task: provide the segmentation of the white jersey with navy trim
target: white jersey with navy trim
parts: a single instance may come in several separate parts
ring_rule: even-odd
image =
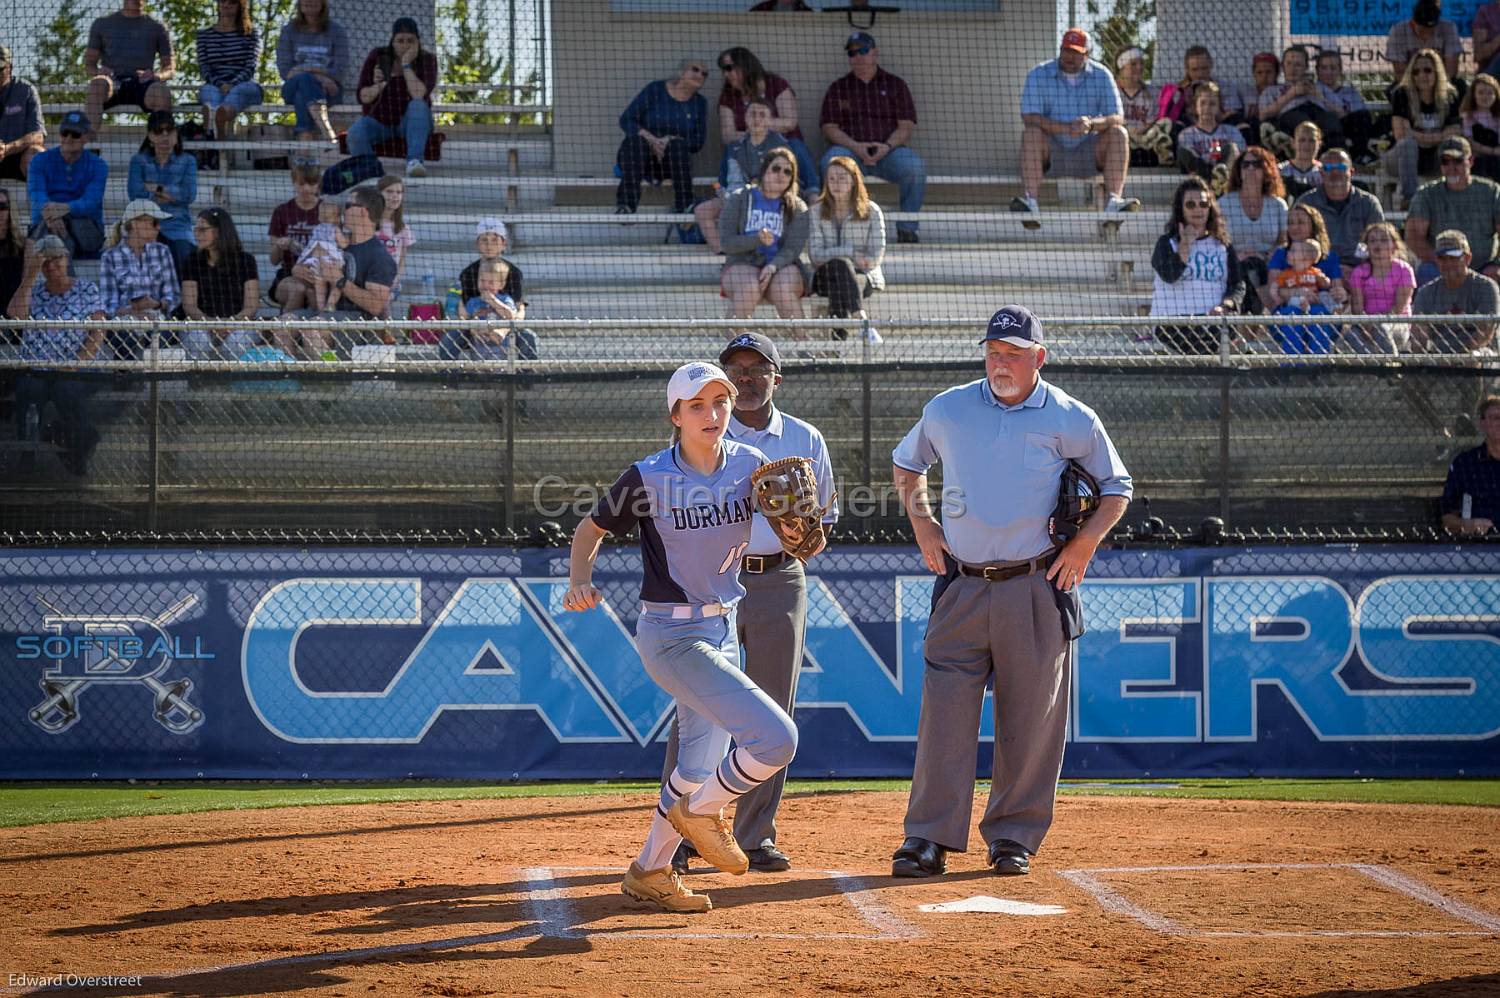
[[[734,605],[746,592],[738,580],[739,563],[749,543],[755,504],[750,475],[768,460],[758,448],[724,439],[722,461],[712,474],[703,476],[686,465],[676,444],[631,465],[601,499],[590,516],[600,528],[622,537],[639,524],[643,560],[641,599],[650,602]]]

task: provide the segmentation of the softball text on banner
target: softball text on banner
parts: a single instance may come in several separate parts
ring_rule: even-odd
[[[638,555],[624,548],[605,551],[597,576],[609,608],[581,614],[563,612],[566,554],[555,550],[8,552],[0,585],[0,742],[3,778],[171,777],[270,778],[606,778],[657,774],[672,704],[644,673],[632,645]],[[1100,556],[1084,591],[1089,631],[1079,643],[1073,679],[1066,775],[1114,776],[1214,774],[1500,774],[1500,550],[1439,547],[1111,551]],[[909,775],[921,702],[922,648],[933,582],[908,549],[853,548],[818,557],[809,576],[809,627],[796,715],[802,734],[795,775]],[[980,736],[995,736],[986,710]]]

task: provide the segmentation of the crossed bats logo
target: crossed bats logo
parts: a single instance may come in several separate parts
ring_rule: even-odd
[[[50,734],[60,734],[79,721],[79,700],[84,691],[95,684],[134,684],[145,687],[153,696],[153,718],[170,732],[183,735],[200,727],[206,715],[188,699],[193,685],[188,677],[169,681],[162,676],[174,665],[173,644],[166,628],[198,603],[197,596],[187,595],[155,617],[125,614],[107,615],[66,614],[37,594],[34,598],[48,611],[43,623],[44,629],[57,636],[99,639],[80,646],[82,654],[54,659],[38,682],[46,698],[29,711],[29,720]],[[121,639],[139,638],[145,653],[132,658],[122,651]]]

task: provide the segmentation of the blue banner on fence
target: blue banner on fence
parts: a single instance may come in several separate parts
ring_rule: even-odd
[[[609,608],[584,614],[564,612],[565,550],[413,550],[13,551],[0,554],[0,778],[457,778],[510,779],[652,777],[659,773],[672,704],[643,672],[632,643],[640,560],[632,549],[604,552],[595,575]],[[1190,775],[1500,775],[1500,548],[1353,547],[1155,550],[1101,553],[1084,588],[1089,631],[1079,642],[1074,669],[1065,775],[1111,777]],[[854,548],[821,555],[809,575],[809,625],[796,716],[802,734],[794,776],[903,776],[911,772],[921,702],[923,642],[932,584],[912,548]],[[987,706],[975,746],[980,774],[988,774],[994,721]]]
[[[1386,36],[1394,24],[1411,19],[1414,0],[1290,0],[1290,33],[1295,36],[1316,35],[1333,35],[1348,36],[1371,35]],[[1471,35],[1474,12],[1488,0],[1446,0],[1442,5],[1442,18],[1456,23],[1463,38]]]

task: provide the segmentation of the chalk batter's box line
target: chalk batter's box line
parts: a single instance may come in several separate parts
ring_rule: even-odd
[[[596,934],[575,928],[572,900],[555,884],[555,872],[619,873],[619,867],[580,866],[523,869],[524,878],[535,886],[522,897],[523,909],[530,923],[502,931],[401,944],[302,954],[238,964],[225,964],[168,971],[114,976],[140,976],[145,990],[158,983],[203,975],[271,971],[295,967],[360,962],[374,959],[453,950],[539,937],[586,938]],[[861,878],[839,871],[805,871],[831,877],[862,919],[874,929],[874,933],[684,932],[638,930],[600,934],[601,938],[650,938],[695,940],[738,939],[891,941],[920,938],[923,933],[868,897],[870,886]],[[36,994],[70,990],[64,986],[28,989],[0,987],[0,994]]]
[[[891,941],[921,938],[921,931],[882,906],[870,896],[871,888],[862,878],[842,871],[830,870],[809,870],[805,873],[830,877],[862,920],[873,929],[874,933],[800,933],[735,931],[713,932],[635,930],[609,932],[607,938],[730,939],[841,940]],[[542,929],[542,935],[564,938],[587,938],[595,933],[573,928],[572,900],[555,887],[554,873],[618,873],[618,867],[580,866],[528,868],[522,874],[537,887],[528,893],[523,902],[528,913]]]
[[[1099,868],[1058,871],[1059,875],[1091,895],[1106,910],[1129,916],[1161,934],[1215,938],[1270,937],[1286,938],[1339,937],[1431,937],[1486,936],[1500,934],[1500,917],[1449,897],[1409,875],[1380,864],[1342,863],[1227,863],[1215,864]],[[1104,882],[1099,877],[1125,874],[1255,870],[1328,870],[1349,870],[1370,878],[1388,889],[1405,895],[1443,912],[1454,918],[1477,926],[1479,930],[1270,930],[1216,931],[1191,929],[1171,918],[1128,899]]]

